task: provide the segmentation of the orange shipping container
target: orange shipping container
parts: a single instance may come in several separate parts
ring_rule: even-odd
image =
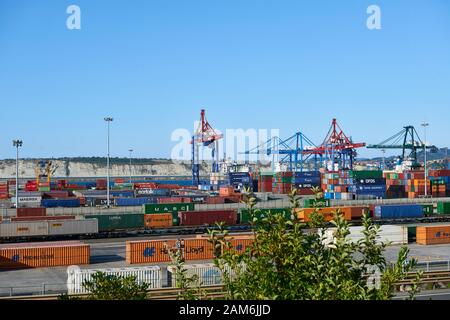
[[[350,221],[352,220],[352,214],[354,214],[356,219],[361,212],[362,215],[362,209],[352,209],[352,207],[330,207],[326,208],[319,208],[318,214],[324,216],[326,222],[331,222],[334,218],[334,211],[339,210],[344,216],[345,220]],[[297,218],[301,221],[306,222],[310,222],[312,218],[310,218],[313,213],[315,209],[313,208],[306,208],[302,209],[296,209],[297,213]],[[368,207],[367,208],[368,211]]]
[[[238,253],[244,253],[247,249],[249,247],[253,245],[254,241],[255,240],[250,238],[246,237],[248,238],[236,238],[232,240],[231,241],[232,251],[234,251]]]
[[[31,268],[54,267],[76,265],[85,265],[90,263],[90,246],[79,242],[70,242],[42,243],[32,243],[24,244],[2,245],[0,247],[0,269],[14,269]]]
[[[168,213],[170,214],[145,214],[144,216],[144,220],[145,228],[150,229],[155,228],[159,228],[172,227],[173,225],[173,219],[172,214]]]
[[[177,242],[176,240],[169,240],[165,241],[157,240],[155,241],[130,241],[126,242],[126,262],[129,264],[138,264],[153,263],[170,262],[171,260],[167,248],[176,248]]]
[[[416,239],[417,244],[423,245],[446,244],[450,244],[450,226],[430,226],[428,227],[417,227],[417,241]]]
[[[214,258],[213,248],[212,244],[207,241],[209,240],[203,239],[190,239],[184,241],[184,256],[186,260],[213,260]]]

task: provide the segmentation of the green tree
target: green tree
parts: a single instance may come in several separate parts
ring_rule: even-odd
[[[201,288],[203,284],[200,281],[198,276],[196,275],[189,276],[185,267],[185,260],[183,255],[181,246],[178,248],[172,248],[166,247],[172,262],[171,266],[174,266],[175,272],[174,271],[175,281],[175,287],[181,290],[177,298],[179,300],[191,300],[189,301],[197,300],[206,299],[207,297],[206,293]]]
[[[145,283],[139,285],[135,276],[125,277],[107,275],[101,272],[97,272],[92,276],[92,280],[83,282],[83,287],[89,292],[90,292],[86,298],[88,300],[144,300],[148,299],[148,294],[150,285]],[[62,300],[80,300],[77,298],[72,298],[66,295],[61,297]]]
[[[368,216],[363,216],[364,230],[364,239],[356,242],[349,241],[350,225],[339,211],[335,212],[334,220],[329,228],[316,208],[310,224],[299,223],[296,218],[296,211],[300,203],[295,189],[290,196],[293,214],[290,220],[281,214],[269,215],[262,219],[258,218],[255,198],[249,197],[246,202],[252,219],[253,231],[255,238],[254,244],[241,255],[232,249],[227,233],[220,224],[218,230],[210,231],[210,241],[215,249],[215,263],[224,273],[226,299],[262,300],[266,299],[273,300],[391,300],[394,293],[394,284],[403,279],[415,266],[416,260],[408,261],[408,249],[403,247],[395,264],[386,263],[383,253],[387,245],[376,241],[379,230]],[[317,200],[323,196],[315,190]],[[329,238],[330,231],[333,235]],[[415,297],[413,292],[411,298]]]

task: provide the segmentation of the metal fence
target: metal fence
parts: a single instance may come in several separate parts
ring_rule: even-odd
[[[6,297],[27,296],[36,296],[56,294],[67,294],[67,284],[51,284],[45,283],[40,286],[28,286],[6,287],[0,287],[0,297]]]

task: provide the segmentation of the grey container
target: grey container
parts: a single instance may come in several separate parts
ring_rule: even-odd
[[[20,237],[41,236],[46,236],[49,234],[48,221],[35,221],[33,222],[6,222],[0,223],[0,238],[15,238]]]
[[[98,219],[86,219],[84,220],[66,220],[48,221],[48,231],[49,235],[67,235],[90,234],[98,234]]]

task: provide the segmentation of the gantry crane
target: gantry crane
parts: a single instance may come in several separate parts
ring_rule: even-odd
[[[311,155],[307,153],[307,151],[317,147],[312,141],[301,132],[297,132],[292,136],[284,140],[283,140],[278,137],[273,137],[255,148],[254,148],[241,154],[246,154],[272,156],[272,169],[274,172],[275,166],[275,162],[279,162],[281,164],[288,164],[289,170],[292,171],[304,171],[305,168],[304,163],[310,159]],[[317,157],[314,166],[315,164],[315,170],[318,170],[317,163]]]
[[[432,145],[426,146],[425,145],[420,138],[414,126],[409,125],[404,127],[401,131],[389,138],[377,144],[370,145],[366,148],[375,149],[402,149],[401,162],[412,161],[412,167],[415,168],[420,167],[417,161],[417,150],[429,149],[433,152],[436,152],[437,147]]]
[[[209,147],[212,151],[212,156],[213,160],[212,167],[212,172],[219,172],[219,142],[223,137],[223,135],[216,132],[206,119],[206,113],[204,109],[201,109],[200,124],[191,140],[192,148],[192,173],[193,185],[200,185],[200,167],[199,150],[200,146]]]
[[[48,160],[41,160],[36,162],[35,172],[36,176],[36,181],[37,187],[43,180],[48,183],[52,182],[51,181],[51,178],[54,173],[57,169],[57,167],[54,168],[53,165],[52,161]]]
[[[306,154],[314,154],[318,155],[326,162],[325,167],[326,170],[333,171],[337,168],[334,167],[337,165],[339,170],[346,169],[352,170],[354,161],[357,155],[356,149],[367,146],[365,143],[354,143],[351,138],[347,137],[337,122],[337,119],[333,119],[331,126],[326,137],[320,146],[303,152]]]

